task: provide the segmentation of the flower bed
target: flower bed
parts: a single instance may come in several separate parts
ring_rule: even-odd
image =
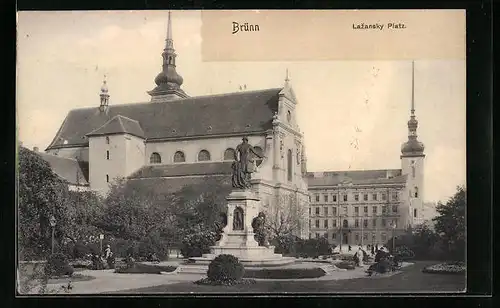
[[[131,267],[121,267],[116,269],[114,273],[136,274],[160,274],[163,272],[171,272],[175,271],[176,267],[174,266],[149,265],[137,263],[136,263]]]
[[[458,275],[465,274],[466,270],[466,265],[462,262],[456,262],[452,263],[443,263],[430,266],[426,267],[421,271],[425,273],[444,274],[453,274]]]
[[[244,278],[270,279],[295,279],[316,278],[321,277],[325,275],[325,271],[319,268],[301,269],[295,269],[289,268],[291,269],[245,269]]]

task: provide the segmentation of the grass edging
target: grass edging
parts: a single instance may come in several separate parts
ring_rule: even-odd
[[[125,274],[160,274],[163,272],[171,272],[175,271],[177,267],[175,266],[171,266],[151,265],[143,264],[139,263],[135,263],[132,267],[122,267],[116,268],[114,272],[116,273]]]
[[[320,268],[312,268],[308,269],[258,269],[260,270],[252,269],[246,269],[243,276],[244,278],[267,279],[297,279],[318,278],[323,276],[326,274],[324,270]]]
[[[457,267],[461,265],[459,265],[446,263],[439,263],[441,264],[436,264],[428,266],[422,269],[423,274],[424,273],[431,274],[436,274],[457,275],[463,275],[466,273],[466,269],[464,266],[463,269],[457,270],[448,270],[444,268],[448,266],[449,267],[455,266]],[[435,267],[440,267],[438,266],[445,267],[442,269],[435,269]]]

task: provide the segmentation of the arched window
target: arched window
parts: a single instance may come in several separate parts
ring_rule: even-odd
[[[412,166],[412,177],[415,178],[415,166]]]
[[[418,187],[415,187],[414,190],[414,197],[417,198],[418,198]]]
[[[209,161],[211,160],[210,155],[210,153],[206,150],[201,150],[198,155],[198,161]]]
[[[106,151],[106,159],[109,160],[110,159],[110,155],[109,151]]]
[[[110,144],[110,139],[107,135],[106,138],[106,144]]]
[[[178,163],[185,162],[185,156],[183,152],[181,151],[177,151],[174,155],[174,163]]]
[[[160,164],[161,162],[161,157],[159,153],[155,152],[151,154],[150,159],[150,163],[153,164]]]
[[[106,175],[106,182],[109,183],[109,175]]]
[[[293,150],[289,149],[287,155],[287,165],[288,181],[292,181],[292,151]]]
[[[254,147],[255,152],[259,154],[261,156],[263,156],[263,149],[261,147],[257,146]],[[258,167],[262,163],[262,159],[258,157],[254,158],[256,159],[256,164]]]
[[[233,148],[229,148],[225,150],[224,155],[224,160],[234,160],[235,154],[235,150]]]
[[[348,222],[345,218],[343,221],[343,228],[348,228]]]

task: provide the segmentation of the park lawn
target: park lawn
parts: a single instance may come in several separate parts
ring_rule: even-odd
[[[156,294],[160,293],[164,294],[173,293],[282,293],[286,292],[299,293],[351,293],[356,292],[369,293],[406,292],[419,293],[442,292],[460,292],[465,291],[465,275],[450,275],[430,274],[422,273],[422,268],[437,262],[425,262],[423,261],[402,270],[400,274],[387,277],[360,278],[354,279],[331,281],[324,280],[308,281],[257,281],[256,284],[249,285],[219,286],[197,285],[192,282],[186,282],[124,291],[113,292],[113,294]]]

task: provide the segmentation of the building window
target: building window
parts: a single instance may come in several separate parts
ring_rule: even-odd
[[[372,209],[373,214],[376,215],[377,213],[377,206],[373,206]]]
[[[336,238],[336,233],[332,233],[332,239],[335,240]]]
[[[335,218],[332,222],[332,226],[335,227],[337,227],[337,221]]]
[[[359,201],[359,194],[355,193],[357,194],[354,194],[354,199],[355,201]]]
[[[343,201],[346,202],[348,197],[347,194],[344,194],[343,197]]]
[[[315,224],[316,228],[319,228],[320,226],[320,220],[318,219],[316,219]]]
[[[309,197],[309,201],[311,204],[312,200],[311,202],[311,196],[309,194],[308,199]]]
[[[254,149],[255,152],[260,155],[260,157],[258,156],[253,156],[255,157],[256,165],[259,166],[261,165],[262,161],[262,160],[263,159],[259,158],[263,156],[263,151],[261,147],[257,146],[255,146]]]
[[[324,215],[327,216],[328,216],[328,207],[324,207]]]
[[[343,221],[343,228],[348,228],[348,222],[345,218]]]
[[[209,161],[211,160],[210,153],[206,150],[201,150],[198,155],[198,161]]]
[[[355,219],[355,228],[358,228],[359,226],[359,219]]]
[[[332,195],[332,200],[333,202],[337,202],[337,196],[336,195]]]
[[[332,214],[333,216],[337,216],[337,208],[336,207],[332,207]]]
[[[324,222],[324,228],[326,228],[327,230],[328,226],[328,219],[325,219]]]
[[[110,144],[110,139],[107,135],[106,137],[105,141],[106,139],[106,144]]]
[[[327,203],[328,201],[328,196],[326,193],[324,196],[324,202]]]
[[[174,155],[174,163],[176,163],[185,162],[185,156],[183,152],[179,151],[177,151]]]
[[[292,160],[292,150],[290,149],[288,150],[287,159],[287,169],[288,181],[292,181],[292,174],[293,176],[292,167],[293,167]]]
[[[373,227],[376,227],[377,225],[377,219],[373,219],[372,224]]]
[[[368,194],[364,194],[363,199],[365,200],[363,201],[368,201]]]
[[[154,153],[151,154],[150,159],[150,163],[153,164],[160,164],[161,162],[161,157],[159,153],[154,152]]]
[[[368,227],[368,219],[364,219],[363,222],[363,227],[366,228]]]
[[[315,214],[319,216],[320,214],[320,209],[321,208],[317,207],[315,209]]]
[[[387,211],[387,206],[382,206],[382,213],[386,213]]]
[[[359,234],[357,233],[355,233],[355,241],[358,242],[359,240]]]
[[[372,239],[374,242],[376,238],[376,234],[374,233],[372,233]]]
[[[418,198],[418,187],[415,187],[414,190],[414,197],[417,198]]]
[[[320,198],[319,194],[316,194],[315,196],[315,200],[318,204],[320,200]]]
[[[392,195],[392,200],[394,201],[398,200],[398,193],[396,192],[395,191]]]
[[[398,211],[398,206],[397,205],[393,205],[392,207],[392,211],[393,213],[397,213]]]
[[[382,227],[386,227],[386,220],[384,219],[382,219]]]
[[[368,213],[368,206],[364,206],[364,212],[366,216]]]
[[[106,182],[109,183],[109,175],[106,175]]]
[[[414,209],[413,214],[416,219],[417,216],[417,209]]]
[[[385,202],[386,198],[386,194],[385,193],[381,193],[383,194],[380,196],[382,196],[382,200],[384,200]]]
[[[347,206],[343,206],[343,212],[346,216],[348,214],[348,210]]]
[[[318,239],[320,238],[320,234],[319,233],[315,233],[315,238]]]
[[[311,208],[309,208],[309,215],[311,215]]]
[[[110,155],[109,151],[110,150],[106,151],[106,159],[109,160],[110,159]]]
[[[310,232],[309,234],[309,239],[313,238],[312,237],[312,234]]]
[[[383,234],[382,232],[381,237],[382,242],[384,242],[384,244],[387,240],[387,236],[384,232]]]
[[[355,206],[357,207],[354,207],[355,213],[355,215],[359,215],[359,207]]]
[[[373,195],[372,193],[372,198],[375,202],[377,199],[377,194],[375,193]]]
[[[225,150],[224,155],[224,160],[228,161],[236,159],[235,158],[235,150],[233,148],[229,148]]]
[[[363,240],[367,240],[368,238],[368,234],[367,233],[363,233]]]

